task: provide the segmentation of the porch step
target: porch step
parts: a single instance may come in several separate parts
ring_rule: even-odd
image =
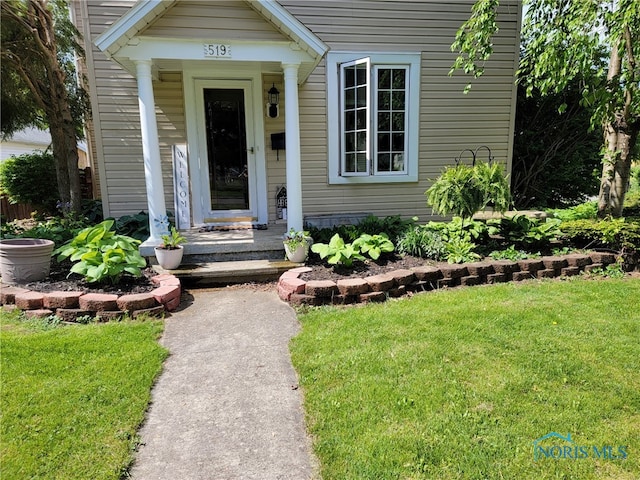
[[[184,263],[176,270],[166,270],[157,265],[152,265],[153,269],[160,274],[169,273],[178,277],[185,286],[202,286],[223,285],[254,282],[262,282],[276,280],[287,270],[303,265],[283,260],[274,261],[266,259],[257,260],[232,261],[197,263]]]

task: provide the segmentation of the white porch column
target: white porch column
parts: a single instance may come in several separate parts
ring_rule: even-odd
[[[136,66],[142,142],[150,228],[150,237],[144,244],[151,245],[157,245],[161,243],[161,235],[168,233],[168,223],[165,203],[159,143],[151,71],[152,62],[148,60],[136,61]]]
[[[300,152],[300,135],[298,89],[298,64],[283,64],[284,76],[285,103],[286,159],[287,216],[287,225],[288,229],[302,230],[303,226],[302,195],[301,181],[302,183]]]

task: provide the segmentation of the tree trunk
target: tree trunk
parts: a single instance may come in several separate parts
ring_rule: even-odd
[[[622,216],[623,207],[625,195],[629,185],[632,152],[638,137],[638,124],[634,123],[630,125],[621,118],[605,126],[605,153],[598,204],[598,216],[602,218],[608,215],[618,217]]]
[[[52,148],[57,170],[63,173],[58,179],[58,189],[63,202],[70,203],[69,207],[72,212],[79,213],[81,208],[81,191],[78,164],[77,138],[70,106],[71,102],[66,87],[66,75],[57,58],[57,47],[53,39],[50,44],[50,48],[45,50],[47,66],[47,74],[50,80],[47,91],[43,93],[50,131],[52,138]]]
[[[640,127],[640,120],[631,114],[631,93],[628,89],[625,93],[625,104],[615,115],[614,119],[603,124],[605,149],[603,161],[603,168],[598,203],[598,217],[603,218],[609,215],[616,217],[622,216],[625,195],[629,185],[630,170],[632,158],[631,154],[634,149]],[[618,45],[613,45],[610,56],[607,78],[610,88],[621,88],[618,77],[621,73],[623,59]],[[634,65],[636,60],[629,58],[630,64]],[[624,31],[629,34],[628,43],[631,39],[628,28]]]

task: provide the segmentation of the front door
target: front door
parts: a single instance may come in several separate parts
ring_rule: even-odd
[[[252,121],[251,81],[227,81],[199,80],[195,91],[198,96],[199,124],[199,149],[202,154],[200,169],[200,178],[205,223],[231,223],[256,221],[256,212],[254,138]]]

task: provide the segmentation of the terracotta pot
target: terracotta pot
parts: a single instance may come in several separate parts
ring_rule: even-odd
[[[167,270],[172,270],[177,268],[181,264],[184,251],[183,246],[179,246],[175,249],[166,249],[158,247],[155,247],[155,254],[159,265],[163,268]]]
[[[51,256],[54,245],[54,241],[43,239],[35,239],[25,238],[23,239],[12,239],[0,240],[0,273],[3,283],[10,284],[26,283],[43,280],[49,275],[51,263]]]

